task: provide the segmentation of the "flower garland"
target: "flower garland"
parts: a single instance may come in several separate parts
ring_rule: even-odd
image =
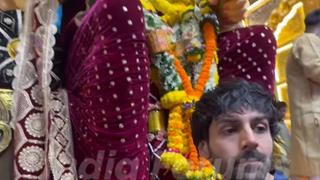
[[[174,0],[141,0],[144,7],[147,36],[152,54],[152,58],[153,66],[157,68],[162,89],[166,92],[160,99],[162,108],[169,109],[170,111],[168,119],[167,136],[167,150],[161,155],[160,160],[162,164],[168,169],[172,170],[174,174],[179,174],[183,175],[188,179],[221,179],[221,176],[217,174],[209,161],[203,158],[199,157],[197,150],[193,142],[191,125],[190,123],[192,114],[194,110],[194,103],[199,100],[208,85],[209,77],[217,77],[217,74],[212,74],[214,59],[217,64],[217,42],[215,20],[212,16],[205,16],[211,10],[206,0],[197,1],[197,3],[191,0],[183,0],[178,1]],[[201,64],[201,70],[196,69]],[[194,76],[188,77],[189,72]],[[156,13],[161,11],[161,15]],[[199,26],[200,19],[202,22]]]
[[[213,25],[213,24],[208,21],[205,21],[203,25],[203,34],[205,41],[205,48],[206,46],[205,54],[205,58],[202,65],[202,69],[196,85],[194,90],[193,88],[189,78],[185,70],[181,64],[179,59],[175,57],[174,63],[176,70],[181,78],[184,89],[188,95],[194,97],[198,100],[201,96],[203,94],[204,88],[210,76],[210,68],[214,59],[217,59],[216,53],[217,49],[217,45],[216,41],[217,39]]]
[[[183,112],[181,106],[177,106],[173,108],[172,108],[169,115],[169,120],[167,133],[168,137],[168,141],[167,148],[168,146],[168,151],[162,154],[161,157],[161,161],[164,166],[168,169],[172,169],[175,172],[181,174],[186,174],[189,168],[189,164],[188,161],[182,154],[187,152],[189,150],[187,150],[183,148],[188,146],[187,145],[183,138],[184,138],[184,134],[183,130],[185,129],[185,124],[182,115]]]
[[[185,97],[182,108],[181,104],[174,106],[176,104],[175,99],[168,99],[171,97],[177,97],[171,95],[174,94],[179,96],[178,92],[169,92],[171,96],[165,95],[160,102],[166,102],[166,106],[167,108],[170,101],[171,100],[173,107],[170,112],[168,126],[168,151],[162,154],[161,161],[164,166],[171,169],[175,172],[185,174],[188,179],[222,179],[222,176],[217,174],[207,159],[199,158],[197,150],[193,142],[192,133],[190,122],[194,107],[193,105],[195,101],[199,100],[204,91],[204,88],[210,76],[210,68],[215,58],[217,61],[216,50],[217,52],[216,36],[214,26],[209,20],[205,20],[202,27],[205,44],[205,58],[202,64],[202,69],[194,89],[190,80],[190,79],[178,58],[174,57],[174,64],[177,72],[181,79],[184,90],[187,96]],[[170,54],[174,56],[173,53]]]

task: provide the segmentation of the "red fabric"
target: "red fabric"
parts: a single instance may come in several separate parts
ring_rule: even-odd
[[[238,29],[220,34],[218,43],[219,45],[219,49],[218,53],[220,60],[219,58],[218,70],[221,82],[232,78],[242,78],[259,84],[272,93],[274,93],[275,75],[276,42],[275,38],[272,31],[268,27],[264,26],[253,26],[251,27]]]
[[[139,179],[143,180],[149,178],[149,162],[146,143],[149,82],[149,65],[144,28],[143,12],[138,0],[98,0],[84,18],[82,24],[76,32],[70,45],[68,61],[66,67],[66,83],[70,104],[70,116],[73,127],[75,151],[78,168],[79,179],[95,179],[98,175],[99,179]],[[100,170],[95,167],[97,175],[91,174],[93,170],[92,162],[84,173],[84,160],[97,160],[99,153],[102,157]]]

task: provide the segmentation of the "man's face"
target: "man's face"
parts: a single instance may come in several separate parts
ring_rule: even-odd
[[[273,144],[267,117],[263,114],[256,111],[244,110],[240,113],[228,113],[220,116],[212,122],[209,128],[209,138],[208,142],[202,141],[199,146],[200,155],[210,159],[218,171],[227,179],[245,179],[247,180],[252,179],[256,180],[265,178],[270,169]]]

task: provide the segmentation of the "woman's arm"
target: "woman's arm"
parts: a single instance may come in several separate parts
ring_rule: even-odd
[[[5,11],[17,9],[24,9],[25,5],[27,0],[1,0],[0,3],[0,10]]]
[[[209,2],[212,8],[217,14],[220,24],[221,32],[230,30],[231,29],[238,24],[241,24],[241,21],[245,18],[245,14],[246,10],[249,5],[250,4],[248,0],[209,0]]]

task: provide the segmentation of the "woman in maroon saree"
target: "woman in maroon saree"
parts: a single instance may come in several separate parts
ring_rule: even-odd
[[[76,30],[72,38],[66,37],[71,40],[68,47],[68,57],[65,68],[66,76],[66,83],[69,99],[70,116],[73,127],[74,145],[78,174],[80,179],[148,179],[149,163],[146,144],[148,99],[149,87],[149,66],[148,53],[145,41],[143,12],[138,0],[97,0],[83,18],[80,25]],[[74,33],[67,29],[68,35]]]
[[[230,31],[221,33],[219,36],[219,52],[218,50],[219,58],[218,71],[219,73],[220,81],[225,81],[234,78],[241,78],[250,81],[258,83],[271,93],[274,93],[275,77],[275,71],[276,49],[277,47],[275,38],[271,29],[266,26],[259,25],[244,28],[240,28]]]

